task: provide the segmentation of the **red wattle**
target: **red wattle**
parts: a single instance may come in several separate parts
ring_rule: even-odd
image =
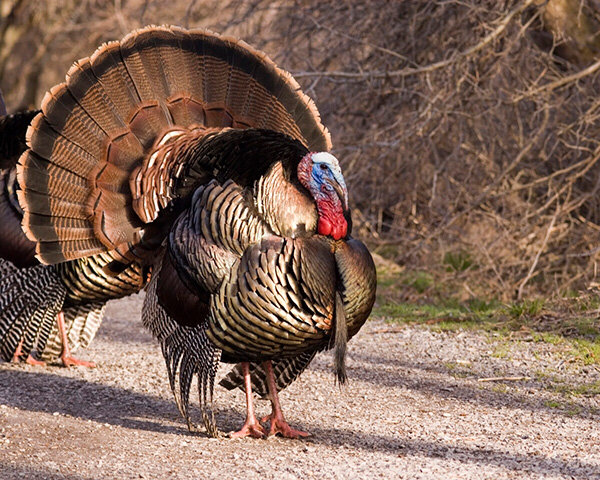
[[[347,222],[344,216],[341,204],[336,196],[337,202],[322,201],[317,204],[318,208],[319,218],[317,228],[317,232],[322,235],[331,237],[336,240],[339,240],[346,237],[348,228]]]
[[[331,236],[336,240],[338,240],[345,237],[347,232],[347,223],[344,218],[340,223],[334,224],[332,229]]]
[[[318,221],[318,233],[325,236],[330,235],[332,231],[332,224],[326,219],[322,217],[320,217]]]

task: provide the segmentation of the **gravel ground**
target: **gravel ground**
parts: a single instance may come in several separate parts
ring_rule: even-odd
[[[341,391],[333,383],[331,355],[321,353],[305,374],[281,395],[285,414],[292,426],[313,433],[307,440],[212,439],[188,433],[172,400],[160,350],[139,322],[140,295],[110,303],[105,322],[92,346],[80,356],[98,362],[97,369],[46,367],[0,364],[0,480],[24,478],[98,479],[102,478],[301,479],[357,478],[436,479],[600,479],[600,402],[592,387],[600,382],[599,368],[566,361],[560,346],[530,342],[525,338],[509,341],[479,332],[436,332],[424,327],[393,326],[373,319],[351,343],[348,361],[349,387]],[[243,393],[216,389],[217,423],[225,433],[242,425],[244,413]],[[481,382],[482,378],[509,376],[529,379]],[[268,402],[259,401],[258,414],[269,412]]]

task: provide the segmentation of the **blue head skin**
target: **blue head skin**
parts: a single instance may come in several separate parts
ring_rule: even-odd
[[[316,203],[319,216],[318,227],[318,234],[327,235],[337,240],[346,237],[348,226],[344,213],[348,208],[348,197],[346,185],[337,159],[332,155],[326,152],[310,153],[301,160],[298,167],[298,177],[301,182],[310,192]]]

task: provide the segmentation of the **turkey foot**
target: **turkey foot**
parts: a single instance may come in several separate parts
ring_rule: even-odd
[[[267,380],[270,398],[272,405],[272,414],[265,416],[262,420],[262,422],[270,421],[270,427],[268,436],[272,436],[278,434],[286,438],[291,438],[308,437],[310,433],[291,428],[287,422],[286,422],[281,409],[271,361],[267,361],[262,363],[267,375]]]
[[[28,364],[34,366],[47,366],[45,362],[36,359],[29,354],[24,361]],[[20,363],[20,357],[22,353],[23,338],[19,343],[15,352],[12,359],[12,363]]]
[[[25,361],[25,363],[26,363],[33,366],[41,366],[45,367],[48,365],[43,361],[35,359],[32,355],[28,355],[28,356]]]
[[[255,438],[263,438],[266,434],[265,430],[256,418],[254,411],[252,393],[252,387],[249,366],[249,362],[242,362],[242,367],[244,378],[245,390],[246,394],[247,410],[246,421],[240,430],[230,434],[230,438],[240,438],[248,436]]]
[[[311,435],[310,433],[298,430],[291,428],[284,418],[280,410],[279,415],[274,412],[262,418],[261,421],[263,423],[270,422],[270,426],[268,435],[269,437],[274,435],[279,434],[285,438],[292,438],[307,437]]]
[[[96,364],[93,362],[91,362],[80,360],[71,356],[64,319],[64,315],[62,311],[57,315],[57,322],[62,344],[62,352],[60,357],[62,362],[65,367],[76,366],[81,366],[91,368],[95,368]]]
[[[95,362],[90,362],[78,359],[74,357],[66,355],[63,353],[60,357],[64,367],[81,366],[91,368],[95,368],[96,366]]]
[[[253,419],[247,419],[241,429],[237,431],[230,434],[230,438],[241,438],[245,437],[250,436],[254,438],[263,438],[267,434],[263,426],[259,424],[255,416]]]

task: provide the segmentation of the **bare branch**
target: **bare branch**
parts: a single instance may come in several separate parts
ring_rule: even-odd
[[[294,72],[295,78],[316,77],[323,77],[353,79],[379,79],[419,75],[432,72],[436,70],[445,68],[453,64],[460,59],[468,57],[478,52],[484,48],[501,34],[506,28],[515,16],[519,14],[534,3],[537,0],[526,0],[510,12],[499,22],[498,26],[477,44],[461,52],[457,52],[448,59],[423,66],[414,68],[409,67],[400,70],[385,72],[372,71],[364,72],[323,71],[305,72],[307,71]],[[386,53],[390,53],[389,49]]]

